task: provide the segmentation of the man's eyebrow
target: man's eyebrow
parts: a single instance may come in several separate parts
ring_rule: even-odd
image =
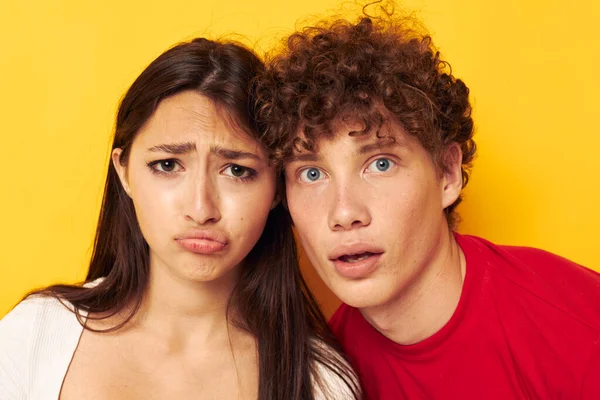
[[[196,150],[196,145],[192,142],[182,142],[180,143],[174,143],[162,144],[150,147],[151,148],[146,149],[151,152],[164,152],[174,154],[183,154],[191,152]]]
[[[210,151],[211,153],[226,159],[232,160],[247,159],[262,160],[262,158],[255,154],[250,152],[234,149],[225,148],[221,146],[211,146]]]
[[[288,158],[285,162],[286,164],[298,161],[313,162],[317,162],[321,160],[321,158],[317,153],[311,152],[301,152],[303,153],[298,153],[294,154]]]
[[[403,143],[396,140],[392,141],[386,140],[378,140],[376,142],[364,145],[360,147],[357,153],[360,155],[368,154],[376,150],[390,149],[396,147],[407,147]]]

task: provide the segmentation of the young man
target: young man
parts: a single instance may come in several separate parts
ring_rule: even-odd
[[[281,144],[277,155],[284,163],[288,207],[307,255],[326,284],[344,303],[332,318],[331,325],[362,380],[367,398],[376,400],[419,399],[600,399],[600,275],[555,255],[536,249],[495,245],[483,239],[454,233],[455,214],[475,151],[467,86],[452,76],[427,37],[420,36],[391,18],[378,20],[363,18],[355,24],[343,20],[307,28],[289,37],[288,48],[270,60],[268,70],[259,83],[260,110],[269,135]]]

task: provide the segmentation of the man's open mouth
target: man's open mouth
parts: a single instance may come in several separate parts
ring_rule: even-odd
[[[373,255],[374,255],[374,253],[368,252],[364,252],[362,253],[356,254],[352,254],[344,255],[338,258],[340,261],[348,263],[355,263],[366,259]]]

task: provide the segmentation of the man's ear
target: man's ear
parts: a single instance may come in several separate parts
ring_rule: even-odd
[[[127,195],[131,197],[131,192],[128,181],[127,170],[127,166],[122,164],[120,160],[122,153],[122,149],[118,148],[114,148],[112,152],[111,157],[113,165],[116,171],[122,186]]]
[[[442,206],[444,209],[453,204],[459,197],[461,193],[463,184],[462,168],[462,151],[460,147],[457,143],[453,142],[443,151],[445,152],[441,155],[442,159]]]

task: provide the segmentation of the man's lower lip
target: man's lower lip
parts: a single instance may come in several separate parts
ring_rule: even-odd
[[[218,252],[222,250],[226,247],[226,244],[212,240],[204,239],[193,239],[178,239],[177,242],[185,249],[191,252],[198,254],[213,254]]]
[[[333,260],[333,263],[337,271],[342,275],[347,278],[356,279],[363,278],[367,276],[373,272],[377,268],[382,252],[377,254],[373,254],[367,258],[353,263],[341,261],[340,259]]]

